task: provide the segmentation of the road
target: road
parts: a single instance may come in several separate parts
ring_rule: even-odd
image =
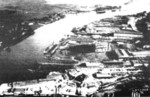
[[[94,12],[89,12],[89,13],[71,14],[67,14],[65,18],[61,20],[54,22],[55,23],[45,25],[35,30],[35,34],[29,37],[16,45],[12,46],[11,48],[11,52],[7,52],[5,51],[1,53],[0,58],[0,59],[10,61],[20,61],[25,60],[26,62],[39,61],[43,61],[45,60],[43,54],[44,49],[54,41],[55,42],[59,42],[60,39],[66,35],[71,33],[72,28],[78,26],[82,26],[94,21],[99,20],[103,18],[111,17],[118,14],[117,12],[113,13],[112,12],[108,12],[104,14],[97,14]]]

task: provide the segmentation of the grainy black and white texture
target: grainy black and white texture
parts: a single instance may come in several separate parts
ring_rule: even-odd
[[[56,96],[65,95],[74,96],[115,97],[146,97],[150,96],[150,53],[150,0],[0,0],[0,95],[27,95],[31,94],[37,96],[45,95],[52,96]],[[51,87],[55,87],[52,93]]]

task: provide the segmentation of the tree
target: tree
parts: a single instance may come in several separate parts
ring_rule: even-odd
[[[143,18],[141,19],[136,22],[136,26],[139,31],[143,33],[144,39],[146,41],[150,40],[149,39],[149,36],[147,23],[147,19],[145,18]]]
[[[150,77],[150,61],[149,64],[147,67],[143,66],[143,75],[146,81],[149,81]]]

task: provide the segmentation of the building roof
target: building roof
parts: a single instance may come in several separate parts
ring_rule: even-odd
[[[142,35],[144,34],[140,32],[136,32],[131,30],[120,30],[122,31],[118,31],[114,33],[121,34],[127,34],[138,35]]]
[[[130,54],[128,50],[122,49],[116,49],[115,51],[119,58],[120,57],[133,57],[133,55],[131,53]]]
[[[148,51],[140,51],[132,52],[134,56],[139,57],[145,57],[150,56],[150,51],[146,50]]]
[[[117,61],[112,60],[108,61],[103,61],[104,64],[117,64],[115,65],[119,64],[123,64],[123,62],[121,61]]]

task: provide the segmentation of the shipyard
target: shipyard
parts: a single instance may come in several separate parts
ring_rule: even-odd
[[[28,96],[35,97],[84,97],[149,97],[150,95],[150,28],[150,3],[139,0],[126,0],[121,1],[113,0],[116,2],[105,2],[98,4],[104,0],[95,0],[95,4],[92,0],[86,0],[92,4],[86,5],[84,0],[80,2],[75,2],[76,0],[71,0],[73,2],[62,0],[62,4],[52,0],[24,0],[20,2],[17,0],[13,2],[0,0],[0,41],[0,96],[7,97],[24,97]],[[130,8],[134,5],[139,7],[140,10]],[[145,8],[140,8],[138,4],[145,6]]]

